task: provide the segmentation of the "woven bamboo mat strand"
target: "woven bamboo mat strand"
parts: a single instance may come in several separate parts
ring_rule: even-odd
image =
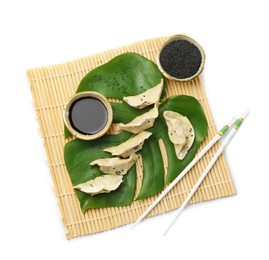
[[[136,201],[126,207],[117,207],[88,210],[85,215],[81,212],[79,203],[74,192],[64,163],[63,150],[65,143],[71,140],[71,138],[64,140],[62,112],[64,104],[75,91],[81,79],[90,71],[100,65],[105,63],[117,55],[127,52],[136,52],[156,62],[156,56],[159,49],[167,37],[162,37],[138,42],[133,44],[76,60],[63,64],[56,65],[31,69],[27,71],[28,78],[33,98],[41,135],[45,148],[56,196],[58,200],[67,239],[112,229],[135,221],[152,202],[158,195],[141,201]],[[231,195],[235,194],[235,189],[229,171],[227,163],[223,155],[222,155],[214,166],[197,191],[189,203],[195,203]],[[182,180],[152,211],[149,216],[157,215],[178,208],[182,203],[202,172],[213,156],[220,144],[218,142]],[[184,94],[191,95],[199,100],[205,112],[208,122],[208,134],[200,149],[215,135],[216,129],[206,96],[199,77],[189,82],[180,83],[173,81],[168,81],[167,92],[167,97],[179,94]],[[142,176],[141,159],[137,163],[137,172],[138,176],[137,183],[137,194],[141,185]]]

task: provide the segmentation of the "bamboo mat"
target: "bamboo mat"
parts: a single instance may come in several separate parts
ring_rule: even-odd
[[[64,140],[64,128],[62,114],[63,106],[70,96],[74,94],[82,78],[90,71],[100,65],[105,63],[114,57],[122,53],[129,52],[136,52],[155,62],[158,50],[168,37],[162,37],[160,38],[150,39],[76,60],[63,64],[31,69],[27,71],[28,78],[33,98],[38,121],[47,156],[49,166],[65,229],[67,239],[112,229],[135,221],[147,208],[155,199],[157,195],[141,201],[137,201],[126,207],[114,207],[89,210],[84,214],[81,212],[78,200],[73,190],[69,176],[64,164],[63,150],[65,143],[72,139]],[[223,154],[214,166],[193,197],[190,203],[195,203],[231,195],[235,194],[235,190],[226,161]],[[218,142],[196,165],[153,210],[148,216],[157,215],[178,208],[182,203],[202,172],[213,156],[220,144]],[[189,82],[183,83],[172,81],[168,81],[167,90],[167,96],[182,94],[192,95],[199,100],[205,112],[208,122],[208,134],[205,140],[201,145],[200,150],[217,132],[203,87],[199,78],[197,78]],[[138,177],[137,188],[139,189],[142,177],[141,169],[138,169]]]

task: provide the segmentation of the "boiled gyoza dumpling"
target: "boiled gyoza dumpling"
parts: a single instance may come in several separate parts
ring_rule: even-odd
[[[154,87],[151,88],[144,92],[139,94],[140,95],[124,97],[123,100],[129,104],[130,106],[135,107],[141,109],[152,104],[154,104],[158,102],[160,98],[163,88],[163,79],[161,79],[161,82]]]
[[[119,123],[118,126],[119,130],[123,130],[134,133],[136,134],[153,126],[156,118],[158,117],[158,109],[156,105],[155,107],[151,109],[147,112],[137,117],[130,122],[126,124]]]
[[[100,166],[100,170],[105,173],[115,175],[115,174],[120,175],[125,175],[128,171],[133,165],[135,163],[139,156],[135,153],[130,155],[130,157],[126,159],[122,159],[118,157],[113,158],[109,158],[99,159],[91,162],[90,165],[96,165]]]
[[[178,159],[183,160],[185,156],[186,156],[194,141],[195,137],[194,129],[191,123],[187,117],[181,115],[181,114],[171,111],[166,111],[162,114],[165,119],[168,127],[168,132],[169,138],[174,145],[176,153]]]
[[[103,150],[112,154],[112,155],[119,156],[124,158],[128,157],[132,154],[142,149],[143,145],[145,140],[149,138],[152,134],[151,132],[143,131],[142,132],[124,142],[117,146],[111,147],[110,147]]]
[[[92,196],[103,193],[108,193],[111,191],[115,190],[119,187],[122,182],[123,175],[103,175],[98,177],[97,177],[84,183],[74,186],[75,189],[78,189],[84,192],[92,195]]]

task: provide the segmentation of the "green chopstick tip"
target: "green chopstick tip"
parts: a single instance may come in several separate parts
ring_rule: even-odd
[[[230,127],[227,125],[226,125],[217,133],[221,136],[224,135],[228,130]]]
[[[249,112],[249,111],[250,110],[246,109],[243,114],[241,118],[240,116],[240,118],[236,120],[234,127],[236,129],[238,129],[241,125],[244,120],[247,116]]]

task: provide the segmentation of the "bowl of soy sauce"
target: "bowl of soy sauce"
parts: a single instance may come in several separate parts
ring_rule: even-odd
[[[178,81],[188,81],[200,75],[203,69],[205,61],[205,53],[203,49],[199,43],[190,37],[182,34],[178,34],[170,37],[162,46],[158,54],[157,59],[157,64],[159,69],[166,78]]]
[[[107,132],[110,127],[112,123],[113,115],[113,111],[109,101],[101,94],[97,92],[89,91],[84,91],[86,92],[81,92],[74,95],[68,100],[64,107],[63,112],[63,116],[64,122],[67,128],[73,136],[79,139],[86,140],[93,140],[98,138],[102,136]]]

